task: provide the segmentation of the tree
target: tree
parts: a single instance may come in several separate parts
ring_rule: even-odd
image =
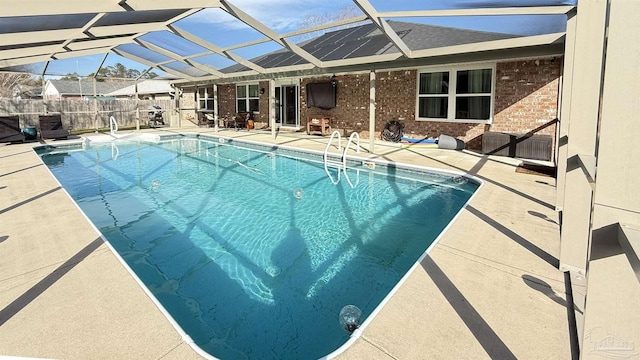
[[[127,69],[126,73],[126,77],[129,78],[138,78],[140,75],[140,71],[136,69]]]
[[[108,77],[123,78],[127,78],[127,70],[126,66],[120,63],[117,63],[112,66],[108,66],[107,68],[110,76]]]
[[[35,86],[37,81],[31,74],[23,73],[4,72],[0,72],[0,98],[13,98],[17,97],[21,94],[25,87],[27,88]]]
[[[352,18],[363,14],[355,5],[346,5],[339,8],[334,12],[328,12],[317,14],[309,14],[299,22],[300,28],[309,28],[335,22]],[[298,37],[298,41],[307,40],[324,34],[327,30],[321,30],[304,34]],[[358,24],[352,24],[348,25],[345,25],[334,28],[334,30],[356,26]]]
[[[60,78],[60,80],[77,81],[79,81],[80,76],[78,73],[74,72],[75,73],[68,73]]]
[[[140,71],[136,69],[129,69],[124,65],[120,63],[115,64],[110,66],[100,68],[97,73],[97,77],[98,81],[113,80],[130,79],[134,79],[140,77],[144,79],[151,79],[159,76],[151,70],[142,76]],[[93,77],[96,73],[91,73],[88,77]]]

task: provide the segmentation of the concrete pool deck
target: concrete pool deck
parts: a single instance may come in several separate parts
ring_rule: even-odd
[[[407,278],[354,344],[337,358],[342,359],[568,359],[572,357],[564,275],[557,269],[560,244],[557,214],[554,209],[555,178],[516,172],[512,159],[487,157],[469,152],[419,148],[404,148],[376,143],[376,155],[360,154],[397,162],[467,172],[483,180],[484,185],[430,253]],[[106,358],[141,359],[197,359],[201,358],[180,336],[75,206],[31,149],[36,143],[0,145],[0,345],[0,356],[11,356],[68,359]],[[281,133],[275,138],[265,132],[221,131],[220,135],[324,151],[328,137]],[[190,128],[167,129],[160,132],[215,132],[211,129]],[[363,139],[363,147],[367,148],[368,140]]]

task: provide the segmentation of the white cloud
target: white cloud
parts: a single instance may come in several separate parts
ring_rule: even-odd
[[[271,0],[236,0],[231,3],[254,18],[277,32],[287,32],[300,28],[301,24],[307,16],[333,12],[346,5],[354,4],[349,0],[329,1]],[[244,28],[247,26],[220,9],[205,9],[185,19],[185,21],[200,23],[217,24],[224,26],[228,29],[237,29]]]

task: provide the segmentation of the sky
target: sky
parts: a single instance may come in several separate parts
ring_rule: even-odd
[[[363,13],[351,0],[318,1],[314,0],[231,0],[231,3],[281,35],[323,22],[338,13],[347,13],[351,16]],[[561,32],[565,30],[564,15],[544,16],[487,16],[408,18],[396,18],[397,21],[417,22],[435,25],[457,27],[481,31],[499,32],[520,35],[533,35],[547,33]],[[222,48],[264,38],[264,35],[219,9],[205,9],[174,24]],[[538,6],[559,5],[575,5],[578,0],[385,0],[369,0],[378,11],[425,10],[504,7],[532,5]],[[63,74],[76,72],[83,75],[95,72],[102,60],[103,55],[84,57],[50,62],[47,74]],[[179,53],[197,53],[205,50],[193,45],[187,45],[183,40],[168,32],[144,35],[144,39],[165,47]],[[281,48],[277,44],[272,42],[231,51],[247,59]],[[148,67],[111,53],[107,58],[104,67],[120,62],[129,68],[133,68],[143,71]],[[232,61],[218,55],[211,55],[195,60],[218,68],[234,65]],[[154,69],[156,73],[163,75],[161,71]]]

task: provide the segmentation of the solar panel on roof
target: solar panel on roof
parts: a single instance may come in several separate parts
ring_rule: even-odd
[[[248,71],[250,70],[252,70],[247,67],[243,65],[239,64],[224,68],[219,70],[221,71],[221,72],[226,74],[231,73]]]
[[[116,12],[107,14],[99,20],[93,26],[130,25],[128,24],[144,23],[165,22],[181,14],[187,10],[181,9],[179,10],[161,10],[139,11]]]
[[[276,63],[289,56],[290,56],[290,54],[286,52],[279,52],[281,53],[269,54],[265,56],[264,56],[259,60],[250,60],[253,62],[262,67],[269,67],[274,63]]]
[[[283,63],[278,64],[278,66],[288,66],[302,64],[306,64],[310,63],[307,60],[300,56],[296,54],[291,54],[293,55],[282,62]]]
[[[359,57],[376,55],[381,50],[387,46],[391,42],[384,36],[377,36],[368,39],[366,46],[362,46],[354,51],[349,57]]]
[[[0,46],[0,51],[9,50],[13,50],[25,48],[29,48],[38,46],[59,45],[63,43],[65,41],[52,41],[50,42],[36,43],[22,44],[8,45],[4,46]]]
[[[284,59],[276,65],[276,67],[283,66],[297,65],[298,64],[308,63],[308,61],[303,58],[295,53],[291,53],[288,57]]]
[[[344,44],[338,47],[334,48],[334,50],[326,54],[326,56],[322,58],[323,61],[340,60],[346,58],[346,56],[353,52],[360,44],[358,44],[351,42],[353,43]]]
[[[333,43],[332,39],[337,36],[335,33],[325,34],[324,34],[301,47],[304,49],[308,51],[315,48],[324,46],[327,43]]]
[[[335,45],[331,46],[325,46],[316,48],[312,51],[308,52],[317,58],[321,60],[325,58],[331,51],[335,50],[336,46],[341,46],[339,45]]]
[[[337,51],[342,51],[343,47],[344,48],[349,46],[346,44],[336,44],[333,46],[325,46],[319,49],[312,55],[315,55],[318,59],[323,60],[328,60],[332,58],[331,53],[333,53]]]
[[[339,32],[334,38],[335,42],[342,42],[357,41],[363,36],[370,32],[369,27],[365,26],[361,28],[349,28]]]
[[[306,51],[320,60],[326,61],[333,60],[347,59],[393,53],[398,53],[398,49],[391,42],[374,24],[366,24],[361,26],[329,32],[316,38],[301,46]],[[414,48],[424,48],[430,44],[439,44],[445,39],[459,43],[472,42],[480,38],[484,40],[511,37],[513,36],[502,34],[487,34],[470,30],[454,29],[422,24],[393,22],[388,22],[396,31],[399,37],[407,41],[407,46]],[[270,53],[258,59],[260,66],[267,68],[305,64],[309,61],[290,51],[284,52]],[[220,70],[226,73],[249,70],[245,67],[230,67]]]
[[[64,15],[48,15],[36,16],[0,17],[0,34],[42,31],[66,29],[82,28],[85,24],[93,18],[97,14],[66,14]]]

